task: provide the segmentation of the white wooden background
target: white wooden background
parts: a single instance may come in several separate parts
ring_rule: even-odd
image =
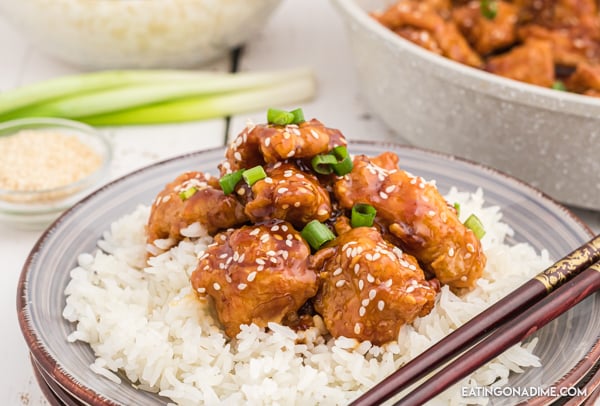
[[[369,114],[361,100],[351,62],[350,54],[341,23],[327,0],[284,0],[262,33],[247,44],[242,55],[240,69],[249,71],[310,66],[315,70],[318,80],[318,94],[312,102],[302,103],[306,116],[318,118],[329,126],[341,129],[349,139],[400,140]],[[24,261],[41,232],[17,230],[0,224],[0,329],[2,336],[0,343],[0,403],[8,405],[48,405],[38,388],[32,373],[27,349],[19,329],[16,313],[16,290],[18,278]],[[115,157],[110,176],[115,178],[135,169],[157,161],[191,151],[224,145],[228,137],[240,131],[248,119],[258,122],[264,122],[264,111],[232,117],[230,134],[225,134],[225,119],[186,124],[104,129],[109,136],[115,152]],[[48,57],[33,47],[0,16],[0,92],[23,85],[56,76],[80,72],[77,68]],[[600,232],[600,213],[585,211],[575,212],[596,231]],[[229,60],[217,61],[213,66],[222,69],[227,69]]]

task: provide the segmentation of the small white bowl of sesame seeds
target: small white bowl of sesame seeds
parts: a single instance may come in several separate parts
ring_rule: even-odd
[[[86,195],[101,185],[106,178],[112,155],[110,144],[104,136],[93,128],[81,123],[69,120],[49,118],[30,118],[4,122],[0,124],[0,222],[23,228],[39,228],[44,227]]]

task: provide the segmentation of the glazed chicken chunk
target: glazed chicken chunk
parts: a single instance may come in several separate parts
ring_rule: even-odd
[[[456,210],[448,204],[433,184],[399,169],[397,156],[389,151],[371,159],[363,155],[355,157],[353,170],[348,174],[338,179],[334,186],[334,193],[343,208],[350,209],[357,203],[371,204],[377,211],[377,221],[383,224],[391,234],[399,239],[403,249],[417,258],[425,269],[433,273],[442,284],[447,284],[452,288],[472,288],[482,273],[486,262],[486,258],[479,240],[472,231],[462,224],[456,214]]]
[[[328,192],[321,186],[317,178],[311,174],[303,172],[294,164],[279,162],[265,167],[267,177],[253,184],[251,189],[253,197],[246,203],[245,210],[248,217],[254,222],[276,218],[288,221],[298,228],[302,227],[312,220],[316,219],[322,222],[329,218],[331,211],[331,205]]]
[[[345,138],[338,130],[325,127],[320,121],[314,119],[298,124],[281,125],[267,124],[248,125],[229,146],[226,152],[225,160],[220,166],[221,173],[226,174],[241,169],[247,169],[259,165],[292,159],[300,159],[311,158],[319,154],[328,152],[334,147],[346,144]]]
[[[310,248],[289,222],[274,220],[258,225],[248,226],[218,234],[215,238],[215,243],[211,244],[199,261],[197,268],[191,276],[192,287],[200,297],[210,296],[214,303],[218,317],[229,337],[234,338],[240,331],[240,325],[254,323],[260,327],[266,327],[269,322],[281,323],[286,316],[297,311],[307,300],[315,295],[318,287],[317,274],[309,265]]]
[[[180,231],[197,221],[204,226],[209,234],[214,235],[217,231],[245,223],[248,219],[244,213],[243,207],[234,197],[224,195],[217,179],[201,172],[186,172],[167,185],[157,196],[152,206],[146,230],[148,243],[152,243],[158,239],[171,239],[178,241],[184,238]]]
[[[403,252],[397,247],[384,240],[379,232],[373,227],[357,227],[343,233],[318,255],[324,257],[324,266],[321,274],[322,284],[314,300],[315,310],[321,315],[328,330],[335,337],[343,336],[355,338],[361,341],[368,340],[377,345],[397,339],[399,330],[403,324],[411,322],[417,317],[426,315],[432,310],[439,286],[436,280],[427,281],[415,258]]]

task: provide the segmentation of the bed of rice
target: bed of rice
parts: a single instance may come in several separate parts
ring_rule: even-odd
[[[452,189],[446,197],[448,201],[461,203],[461,220],[475,212],[487,231],[482,241],[488,260],[487,267],[475,290],[459,298],[444,287],[431,314],[402,328],[397,341],[381,347],[344,338],[332,339],[319,327],[298,334],[286,327],[272,323],[268,332],[253,325],[245,326],[235,340],[229,340],[221,330],[207,302],[196,299],[188,280],[197,260],[211,239],[199,230],[192,230],[198,237],[184,241],[146,263],[144,227],[149,213],[149,207],[138,207],[135,211],[112,224],[99,243],[100,252],[81,254],[66,291],[67,303],[63,314],[77,329],[67,337],[71,341],[88,342],[97,356],[90,368],[109,379],[120,383],[124,375],[140,389],[159,393],[177,404],[240,404],[267,405],[346,404],[351,400],[551,263],[546,252],[537,253],[527,244],[507,245],[504,240],[513,233],[510,227],[501,221],[502,215],[498,207],[486,207],[481,190],[469,195]],[[505,385],[509,374],[522,372],[523,368],[540,366],[539,359],[532,353],[536,340],[514,347],[440,395],[430,405],[486,404],[487,399],[461,398],[461,386]]]

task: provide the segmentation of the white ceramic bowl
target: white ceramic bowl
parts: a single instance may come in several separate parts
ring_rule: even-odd
[[[553,197],[565,203],[585,208],[600,209],[600,99],[538,87],[497,76],[465,66],[427,51],[402,38],[378,23],[368,15],[369,11],[382,10],[395,0],[332,0],[344,21],[363,95],[372,112],[403,138],[413,144],[477,161],[500,169],[530,183]]]
[[[34,43],[43,51],[80,66],[91,68],[179,68],[195,66],[217,58],[256,35],[281,0],[50,0],[19,0],[15,1],[0,1],[0,11]]]

